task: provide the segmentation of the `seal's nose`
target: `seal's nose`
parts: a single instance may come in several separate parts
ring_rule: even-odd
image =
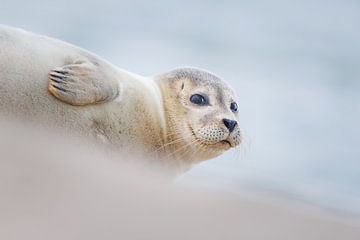
[[[231,133],[235,128],[237,124],[237,121],[232,120],[228,119],[223,119],[224,124],[228,129]]]

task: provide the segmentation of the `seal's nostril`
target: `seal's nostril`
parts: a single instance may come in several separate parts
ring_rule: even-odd
[[[224,124],[229,130],[231,132],[234,130],[237,124],[237,122],[233,120],[227,119],[223,119]]]

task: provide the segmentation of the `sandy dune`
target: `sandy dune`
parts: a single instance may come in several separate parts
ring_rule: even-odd
[[[151,174],[145,173],[119,161],[114,156],[104,155],[102,151],[91,148],[75,139],[63,139],[54,134],[44,133],[37,129],[31,129],[2,123],[0,141],[0,239],[32,239],[36,240],[55,239],[155,239],[218,239],[310,239],[323,240],[340,239],[345,240],[360,239],[360,223],[354,219],[344,219],[322,210],[284,199],[280,200],[256,198],[245,200],[229,193],[205,190],[193,187],[178,186],[156,172]],[[130,161],[135,159],[123,156],[123,160]]]

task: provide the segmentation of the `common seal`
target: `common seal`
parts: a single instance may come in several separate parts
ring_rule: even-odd
[[[215,157],[227,150],[238,146],[241,142],[241,135],[238,120],[238,108],[234,91],[216,75],[201,69],[193,68],[179,68],[166,73],[148,77],[140,76],[118,68],[92,53],[67,43],[52,38],[5,26],[0,26],[0,113],[19,117],[49,126],[61,127],[65,131],[95,138],[117,149],[125,149],[135,152],[141,152],[164,160],[165,164],[175,168],[180,172],[187,170],[192,164]]]

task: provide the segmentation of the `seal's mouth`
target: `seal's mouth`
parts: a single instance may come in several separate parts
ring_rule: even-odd
[[[215,143],[210,143],[206,144],[208,147],[221,149],[222,150],[227,150],[233,147],[235,147],[231,143],[230,141],[225,139]]]
[[[230,143],[231,142],[227,140],[223,140],[218,142],[212,143],[203,143],[204,146],[213,150],[225,151],[230,149],[234,146]]]
[[[232,147],[232,145],[230,141],[226,140],[223,140],[219,142],[226,145],[230,145],[228,146]]]

